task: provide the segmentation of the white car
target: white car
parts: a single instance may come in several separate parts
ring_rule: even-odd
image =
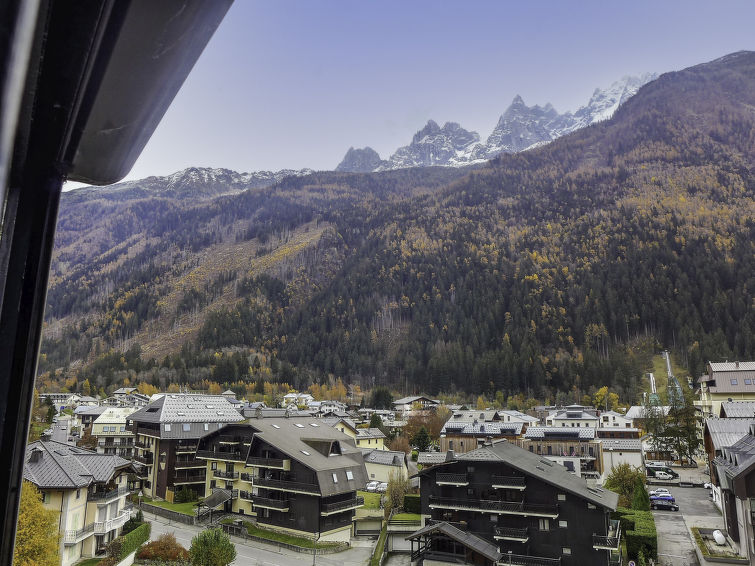
[[[669,496],[671,495],[668,489],[664,488],[658,488],[650,491],[649,494],[651,496],[658,496],[665,495]]]
[[[366,484],[366,486],[365,490],[368,492],[376,492],[380,482],[376,481],[370,481],[370,482]]]
[[[706,489],[711,489],[712,487],[712,483],[708,482],[707,482],[703,484],[703,487]]]
[[[663,480],[667,480],[674,479],[672,475],[666,472],[662,471],[656,471],[655,474],[655,478],[658,479]]]
[[[377,486],[376,491],[379,493],[385,493],[387,490],[388,485],[386,482],[382,482]]]

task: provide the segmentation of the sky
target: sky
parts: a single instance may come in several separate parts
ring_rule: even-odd
[[[580,0],[560,1],[457,1],[236,0],[126,179],[165,175],[191,166],[222,167],[242,172],[290,168],[335,169],[349,147],[371,146],[384,158],[403,145],[430,119],[456,122],[486,138],[515,95],[520,94],[528,105],[552,103],[560,113],[586,104],[595,87],[605,87],[625,75],[678,70],[740,50],[755,50],[755,2],[643,0],[616,2]]]

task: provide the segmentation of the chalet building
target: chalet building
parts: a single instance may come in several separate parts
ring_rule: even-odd
[[[362,450],[368,481],[377,481],[387,483],[392,477],[396,478],[405,479],[409,478],[407,455],[401,451],[394,451],[373,449],[369,450]]]
[[[287,533],[310,538],[317,536],[322,541],[349,541],[354,511],[364,503],[363,498],[357,496],[357,489],[364,489],[367,479],[362,453],[348,436],[312,417],[254,418],[248,424],[233,424],[209,433],[199,441],[197,457],[206,465],[205,506],[254,517],[260,526]]]
[[[632,419],[626,417],[626,416],[614,411],[604,411],[599,414],[599,421],[598,428],[634,428],[633,426]]]
[[[24,469],[24,479],[33,483],[42,494],[42,500],[45,507],[60,513],[59,531],[60,535],[59,554],[62,566],[69,566],[84,557],[91,557],[104,554],[106,545],[120,534],[121,528],[130,516],[130,507],[127,503],[128,490],[127,483],[128,474],[131,470],[131,462],[118,456],[101,454],[66,444],[52,441],[36,441],[27,447]]]
[[[645,463],[641,439],[637,438],[602,438],[600,441],[602,446],[601,452],[603,461],[601,467],[603,471],[603,479],[607,478],[613,469],[623,464],[627,464],[634,468],[644,469]]]
[[[603,474],[602,445],[596,434],[596,428],[590,427],[568,427],[554,426],[552,427],[529,427],[517,442],[520,446],[531,453],[549,458],[570,457],[576,457],[580,459],[580,475],[585,477],[598,478]]]
[[[83,406],[81,407],[77,407],[74,411],[74,417],[80,421],[82,430],[90,427],[97,418],[107,410],[107,407],[103,406]]]
[[[723,512],[722,505],[721,483],[718,477],[717,468],[714,464],[715,459],[723,456],[725,449],[731,447],[744,437],[748,435],[752,426],[755,422],[755,418],[709,418],[704,421],[703,436],[703,445],[706,455],[710,477],[711,491],[714,504]]]
[[[665,416],[667,416],[671,406],[665,405],[653,405],[650,409],[642,405],[636,405],[629,408],[624,417],[632,421],[632,428],[636,428],[646,430],[646,422],[648,418],[647,412],[651,409],[654,411],[661,412]]]
[[[117,408],[109,407],[102,414],[93,421],[91,435],[97,438],[97,452],[103,454],[115,454],[128,460],[132,459],[135,451],[134,446],[134,433],[126,429],[127,417],[137,410],[133,408]]]
[[[641,437],[639,428],[621,428],[613,426],[614,427],[600,427],[596,429],[596,437],[603,439],[638,439]]]
[[[423,396],[409,396],[393,401],[392,406],[394,413],[406,416],[418,411],[435,410],[440,405],[439,401]]]
[[[752,563],[755,561],[755,530],[752,525],[755,515],[755,424],[748,434],[729,447],[722,450],[722,454],[714,459],[713,463],[716,469],[716,475],[720,484],[724,522],[728,536],[733,542],[738,554]]]
[[[553,411],[545,418],[545,425],[549,427],[581,427],[598,428],[600,420],[596,415],[594,410],[578,405],[572,405],[560,410]]]
[[[587,487],[585,481],[569,473],[564,467],[506,441],[501,441],[458,456],[450,461],[420,472],[423,527],[408,537],[412,547],[411,561],[416,564],[545,565],[584,566],[618,564],[620,556],[620,533],[617,522],[610,519],[610,513],[616,509],[619,496],[607,490]]]
[[[490,440],[496,440],[505,439],[513,441],[520,437],[526,428],[525,422],[504,422],[500,421],[488,422],[479,422],[455,421],[449,420],[441,430],[439,442],[441,452],[452,450],[459,453],[469,452],[478,448]]]
[[[200,496],[204,495],[206,462],[196,459],[198,439],[231,423],[236,423],[244,419],[223,396],[192,394],[165,394],[129,416],[126,428],[134,434],[136,453],[133,459],[141,465],[137,473],[143,492],[150,497],[172,500],[172,495],[185,486],[197,492]]]
[[[348,418],[334,417],[326,417],[322,419],[322,423],[335,428],[353,439],[357,448],[364,449],[388,450],[385,444],[386,435],[378,428],[370,428],[360,427],[352,420]]]
[[[719,415],[722,403],[729,401],[755,401],[755,361],[737,362],[708,362],[707,373],[699,378],[699,399],[694,403],[704,418]]]

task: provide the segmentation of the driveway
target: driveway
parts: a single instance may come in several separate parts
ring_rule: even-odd
[[[709,490],[701,488],[689,488],[675,487],[670,490],[680,508],[679,512],[667,511],[653,511],[658,535],[658,563],[664,566],[699,566],[690,529],[694,526],[701,526],[713,528],[723,528],[723,518],[709,497]]]
[[[232,564],[236,566],[299,566],[312,563],[314,558],[316,564],[326,566],[363,566],[369,563],[373,547],[376,541],[352,541],[353,546],[349,549],[339,553],[314,556],[310,554],[299,553],[282,549],[277,546],[239,540],[232,537],[237,553],[237,558]],[[171,522],[159,517],[146,513],[144,517],[152,523],[151,540],[154,540],[164,533],[173,533],[180,544],[186,548],[190,548],[192,538],[204,528]]]

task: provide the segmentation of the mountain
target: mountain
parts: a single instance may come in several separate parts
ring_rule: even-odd
[[[352,172],[356,173],[371,172],[380,168],[384,163],[380,158],[379,154],[373,149],[369,147],[358,149],[351,147],[347,152],[341,163],[336,167],[336,171],[343,172]]]
[[[528,107],[518,94],[501,117],[485,143],[479,143],[480,139],[476,132],[470,132],[455,123],[447,123],[441,128],[432,120],[414,136],[410,144],[400,148],[384,162],[373,149],[357,150],[350,148],[337,170],[360,172],[389,170],[402,168],[432,166],[463,166],[488,160],[502,153],[514,153],[542,145],[569,133],[611,117],[618,107],[631,97],[645,84],[657,78],[656,74],[647,73],[637,77],[626,76],[606,89],[595,89],[587,105],[579,108],[576,112],[558,113],[551,104]],[[370,160],[360,160],[357,166],[351,164],[360,151],[369,151]],[[371,169],[367,168],[372,164],[376,165]]]
[[[694,377],[709,359],[753,359],[755,346],[755,52],[739,52],[705,64],[661,75],[623,103],[611,117],[525,152],[505,154],[470,168],[428,167],[369,173],[322,172],[284,178],[275,185],[201,200],[166,198],[156,185],[154,195],[121,201],[63,195],[45,318],[38,382],[45,388],[111,390],[126,382],[163,388],[178,383],[203,389],[230,388],[249,397],[274,401],[277,389],[334,386],[338,379],[368,388],[383,384],[408,391],[484,396],[483,402],[523,406],[527,397],[568,404],[606,384],[627,403],[635,403],[656,348],[667,345]],[[444,128],[430,124],[414,143],[433,138]]]

